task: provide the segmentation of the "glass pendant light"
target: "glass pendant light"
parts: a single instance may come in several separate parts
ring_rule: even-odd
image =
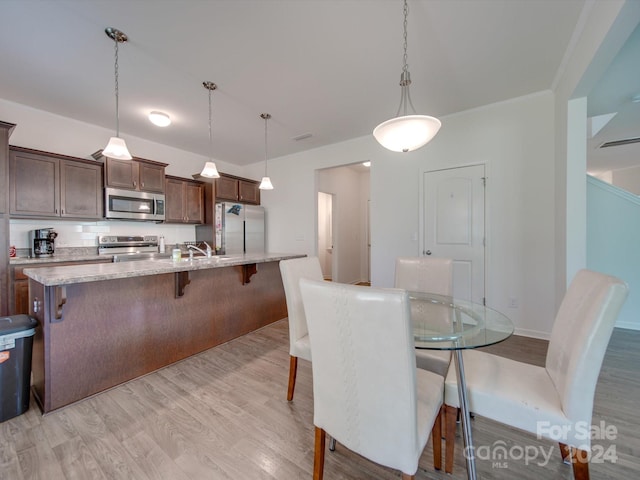
[[[383,147],[396,152],[407,152],[415,150],[427,144],[437,133],[441,126],[441,121],[434,117],[415,114],[415,109],[411,101],[409,89],[411,82],[407,61],[407,25],[408,9],[407,0],[404,0],[404,45],[403,68],[400,81],[401,91],[401,102],[395,117],[380,124],[373,130],[373,136]],[[409,105],[414,114],[406,114]]]
[[[267,113],[264,113],[259,116],[265,121],[265,173],[259,186],[259,189],[264,190],[271,190],[274,188],[270,179],[267,173],[267,162],[268,158],[267,153],[267,122],[271,117],[271,115]]]
[[[209,106],[208,117],[209,139],[209,154],[210,152],[209,160],[205,164],[200,174],[202,177],[213,178],[219,178],[220,176],[215,164],[213,161],[213,153],[212,130],[212,121],[211,92],[217,88],[217,85],[215,83],[208,81],[204,81],[203,85],[208,91]]]
[[[107,36],[114,40],[115,46],[115,94],[116,116],[116,135],[110,139],[107,145],[103,150],[102,154],[107,157],[123,160],[131,160],[132,158],[124,140],[119,135],[119,90],[118,77],[119,73],[118,68],[118,51],[119,43],[125,43],[128,39],[127,35],[120,31],[112,27],[108,27],[104,30]]]

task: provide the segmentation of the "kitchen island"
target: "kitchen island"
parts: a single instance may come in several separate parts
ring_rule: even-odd
[[[202,257],[178,261],[162,260],[25,269],[24,273],[29,277],[29,294],[30,314],[39,321],[33,343],[33,395],[43,412],[47,413],[225,342],[271,323],[287,316],[285,297],[279,270],[279,260],[303,256],[297,255],[264,253],[206,258]]]

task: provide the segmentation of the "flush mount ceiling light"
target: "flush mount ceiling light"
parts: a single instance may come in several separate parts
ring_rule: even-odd
[[[116,117],[116,133],[115,137],[111,137],[107,145],[103,151],[103,155],[112,158],[124,160],[131,160],[132,158],[124,140],[119,135],[119,90],[118,77],[119,73],[118,68],[118,50],[119,44],[127,41],[128,39],[127,35],[120,31],[112,27],[108,27],[104,30],[107,36],[114,40],[115,46],[115,95]]]
[[[171,124],[171,118],[166,114],[162,112],[156,111],[151,111],[148,116],[149,120],[155,125],[161,127],[165,127]]]
[[[267,123],[271,116],[271,115],[267,113],[263,113],[259,116],[265,121],[265,132],[264,136],[265,152],[265,173],[263,177],[259,186],[259,189],[264,190],[271,190],[274,188],[270,179],[267,173],[267,161],[268,157],[267,152]]]
[[[212,130],[212,117],[211,94],[217,87],[215,83],[208,81],[204,81],[203,84],[204,88],[208,90],[208,98],[209,104],[208,117],[209,139],[209,161],[205,163],[200,175],[209,178],[218,178],[220,177],[215,164],[213,161],[213,153]]]
[[[371,163],[370,161],[365,161],[361,163],[363,164],[362,165],[366,167],[370,167]]]
[[[407,25],[408,9],[407,0],[404,0],[404,45],[403,68],[400,81],[401,91],[401,101],[395,117],[380,124],[373,130],[373,136],[383,147],[396,152],[407,152],[415,150],[427,144],[437,133],[441,126],[441,121],[434,117],[416,114],[410,96],[409,88],[411,81],[407,61]],[[407,107],[410,106],[414,114],[407,115]]]

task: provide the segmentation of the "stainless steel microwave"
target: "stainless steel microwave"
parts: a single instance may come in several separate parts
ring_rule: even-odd
[[[161,193],[142,192],[129,190],[110,188],[105,188],[105,218],[110,219],[137,220],[161,222],[165,220],[165,195]]]

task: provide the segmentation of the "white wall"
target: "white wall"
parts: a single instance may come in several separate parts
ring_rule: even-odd
[[[629,287],[629,294],[616,322],[617,327],[640,330],[640,249],[640,222],[628,220],[640,218],[640,199],[636,196],[591,177],[587,181],[587,268],[624,279]],[[621,232],[621,234],[612,234],[612,232]]]
[[[107,129],[15,103],[0,98],[0,120],[17,125],[10,138],[10,144],[12,145],[88,159],[92,159],[91,154],[105,147],[108,140],[113,134],[112,130]],[[166,174],[192,179],[192,174],[200,172],[207,159],[206,157],[128,135],[125,131],[120,134],[126,141],[129,149],[134,157],[144,158],[170,164],[166,169]],[[214,159],[219,170],[231,174],[239,174],[243,168]]]
[[[545,92],[442,118],[443,127],[434,140],[422,149],[404,155],[386,151],[369,135],[354,140],[270,160],[270,175],[276,188],[261,197],[269,213],[268,250],[311,254],[315,253],[316,170],[366,159],[372,161],[370,186],[372,251],[371,279],[374,286],[393,286],[394,264],[397,255],[419,255],[419,223],[420,180],[423,171],[475,163],[486,163],[489,180],[487,194],[488,223],[487,294],[488,304],[508,314],[515,322],[520,333],[544,337],[549,334],[554,317],[554,222],[553,93]],[[518,297],[520,308],[508,309],[508,297]]]
[[[486,286],[485,291],[487,304],[507,314],[516,324],[518,333],[547,338],[555,317],[554,300],[554,186],[553,125],[554,97],[550,91],[536,94],[445,117],[441,131],[424,151],[424,158],[420,164],[420,172],[473,164],[484,164],[487,178],[486,197]],[[509,298],[514,298],[518,306],[510,309]]]

